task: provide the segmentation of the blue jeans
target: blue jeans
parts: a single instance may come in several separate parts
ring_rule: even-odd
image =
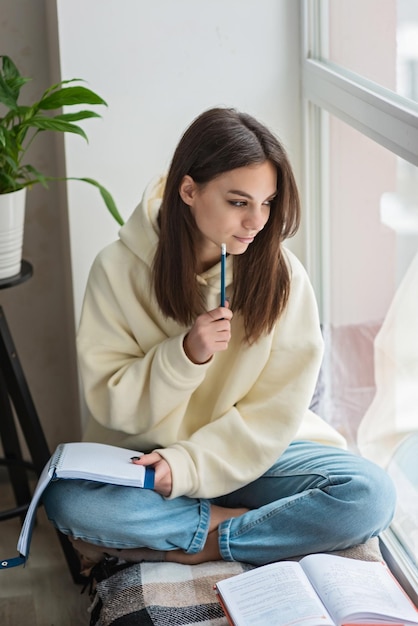
[[[179,549],[189,553],[202,551],[208,532],[211,504],[229,507],[247,507],[249,512],[221,523],[218,529],[220,554],[225,561],[243,561],[256,565],[310,553],[343,549],[361,543],[378,534],[390,524],[395,506],[395,490],[389,477],[381,468],[367,460],[347,451],[306,441],[292,443],[275,464],[262,477],[230,494],[210,500],[185,497],[168,500],[153,491],[80,480],[58,480],[51,483],[44,494],[44,503],[49,519],[62,532],[98,545],[116,548],[130,548],[145,547],[164,551]]]

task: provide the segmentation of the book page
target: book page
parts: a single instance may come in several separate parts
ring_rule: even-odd
[[[141,452],[104,444],[89,442],[75,442],[63,444],[56,468],[56,476],[60,478],[79,478],[117,484],[121,485],[143,487],[146,471],[144,466],[133,464],[130,459],[133,456],[141,456]]]
[[[301,564],[322,600],[327,607],[335,622],[339,624],[349,621],[373,619],[380,621],[390,620],[406,623],[418,624],[418,612],[412,603],[393,577],[384,562],[368,562],[331,555],[320,554],[308,556],[301,560]]]
[[[52,472],[50,472],[50,461],[45,466],[40,476],[25,517],[18,540],[17,547],[19,553],[26,557],[28,556],[29,546],[34,524],[37,507],[42,496],[43,492],[50,481],[52,476]]]
[[[217,587],[234,623],[240,626],[264,626],[268,625],[281,626],[295,626],[299,624],[305,626],[335,626],[297,562],[281,562],[258,568],[219,582]]]

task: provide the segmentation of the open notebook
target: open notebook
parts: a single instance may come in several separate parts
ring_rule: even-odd
[[[141,452],[104,444],[85,442],[74,442],[59,445],[49,461],[45,466],[40,476],[26,514],[17,545],[17,549],[20,556],[9,559],[5,559],[0,562],[0,570],[24,564],[28,557],[37,508],[39,504],[43,493],[50,482],[56,479],[82,479],[127,486],[154,489],[154,469],[133,464],[130,457],[141,456]]]

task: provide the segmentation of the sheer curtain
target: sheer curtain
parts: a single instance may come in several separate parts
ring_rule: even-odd
[[[387,314],[374,342],[374,360],[376,393],[359,426],[357,441],[361,454],[386,467],[397,446],[405,437],[418,430],[418,254],[417,252],[397,291]]]

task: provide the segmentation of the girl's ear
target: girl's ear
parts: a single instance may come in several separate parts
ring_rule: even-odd
[[[179,187],[179,194],[184,203],[189,206],[192,206],[194,199],[197,186],[193,179],[190,175],[185,175],[182,180]]]

